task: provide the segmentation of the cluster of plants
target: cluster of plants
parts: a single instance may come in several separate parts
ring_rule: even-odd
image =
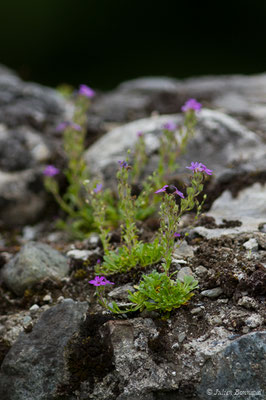
[[[117,176],[117,194],[113,195],[110,190],[104,189],[103,184],[91,177],[83,157],[85,148],[84,144],[86,129],[86,114],[94,93],[89,87],[82,85],[77,96],[75,113],[72,121],[60,124],[57,129],[63,131],[64,148],[67,158],[67,167],[64,173],[68,183],[66,192],[61,196],[55,177],[60,171],[50,164],[44,171],[46,188],[51,192],[62,209],[68,216],[65,222],[60,221],[60,226],[64,228],[71,227],[70,232],[77,237],[81,238],[93,229],[98,231],[102,242],[104,254],[102,263],[97,263],[95,270],[96,277],[89,282],[97,287],[97,293],[100,304],[112,312],[121,313],[140,310],[158,310],[163,313],[168,313],[186,303],[193,295],[192,291],[197,287],[198,282],[190,276],[186,276],[182,282],[174,278],[176,272],[169,274],[173,252],[180,239],[178,227],[182,215],[192,210],[196,210],[196,219],[199,214],[206,196],[199,202],[198,197],[202,191],[205,177],[213,173],[203,163],[193,162],[187,167],[192,173],[185,194],[166,182],[166,177],[178,169],[178,156],[185,151],[188,141],[194,134],[197,117],[197,113],[202,107],[195,99],[189,99],[182,108],[184,115],[184,126],[178,129],[176,125],[169,122],[163,126],[160,139],[159,162],[153,174],[142,180],[142,189],[137,197],[132,194],[132,186],[139,183],[148,161],[144,132],[138,132],[138,139],[133,153],[128,152],[127,159],[119,161]],[[134,293],[129,292],[128,298],[130,306],[122,309],[114,302],[108,302],[104,295],[105,284],[114,284],[104,277],[117,273],[124,273],[136,267],[144,268],[161,262],[162,272],[153,271],[149,276],[144,274]],[[152,242],[148,243],[141,241],[138,220],[143,220],[157,211],[160,219],[160,227]],[[115,250],[110,243],[110,231],[119,225],[121,232],[121,246]]]

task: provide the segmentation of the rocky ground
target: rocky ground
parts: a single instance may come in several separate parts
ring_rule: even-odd
[[[94,234],[84,241],[69,241],[65,234],[55,229],[54,219],[58,211],[43,188],[42,171],[45,164],[57,161],[57,166],[64,165],[60,134],[56,130],[56,125],[70,116],[74,107],[53,90],[21,81],[13,72],[0,67],[0,280],[0,398],[4,400],[72,400],[85,399],[110,400],[217,399],[264,399],[266,395],[266,164],[266,75],[250,76],[204,77],[181,81],[165,78],[145,78],[123,83],[111,93],[97,93],[88,116],[86,160],[92,171],[112,188],[115,184],[114,173],[118,160],[123,159],[128,148],[133,148],[137,131],[143,131],[149,150],[148,174],[152,171],[157,160],[158,138],[163,123],[171,121],[181,124],[180,106],[191,96],[203,103],[195,137],[189,144],[186,154],[180,160],[180,173],[176,179],[182,184],[186,164],[199,159],[215,172],[206,189],[208,196],[203,216],[195,224],[192,216],[183,217],[180,226],[181,235],[189,234],[173,256],[172,270],[178,270],[178,278],[191,273],[199,282],[199,288],[187,305],[172,312],[170,320],[162,320],[156,312],[116,316],[102,310],[95,298],[95,290],[87,281],[92,278],[95,262],[104,256],[98,236]],[[135,269],[126,274],[109,277],[116,284],[107,290],[109,298],[121,302],[125,301],[128,289],[138,283],[143,270]],[[142,237],[152,236],[158,227],[157,219],[150,219],[142,225]],[[119,232],[113,232],[112,239],[114,246],[119,245]]]

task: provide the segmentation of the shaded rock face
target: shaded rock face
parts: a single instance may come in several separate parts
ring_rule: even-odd
[[[37,84],[30,83],[26,83],[21,80],[13,73],[5,69],[0,71],[0,121],[9,127],[16,127],[22,125],[30,126],[37,129],[42,129],[47,126],[56,123],[58,119],[64,111],[64,101],[57,95],[55,91]]]
[[[188,98],[196,98],[205,105],[203,106],[218,108],[236,117],[240,120],[246,122],[251,129],[260,131],[265,130],[266,124],[266,107],[265,103],[266,89],[266,74],[247,76],[236,75],[230,76],[212,76],[193,78],[182,80],[160,77],[146,77],[124,82],[111,92],[98,98],[92,110],[93,113],[108,121],[123,122],[145,117],[150,115],[153,110],[163,114],[180,112],[181,107]]]
[[[42,184],[42,173],[43,165],[49,163],[56,153],[54,140],[47,137],[47,132],[54,129],[57,123],[63,119],[65,114],[65,101],[54,90],[36,84],[23,82],[11,71],[0,65],[0,220],[6,227],[17,227],[29,223],[33,223],[37,221],[44,209],[47,202],[47,196]]]
[[[20,251],[20,252],[5,265],[1,272],[1,277],[5,283],[12,291],[18,295],[22,295],[26,289],[29,289],[42,280],[46,278],[56,279],[60,279],[66,276],[69,270],[69,266],[66,258],[51,247],[42,243],[28,242]]]
[[[200,399],[205,400],[206,398],[213,400],[219,397],[223,396],[229,400],[237,398],[245,400],[260,400],[264,398],[266,391],[266,332],[257,332],[244,336],[239,339],[234,341],[222,351],[208,360],[203,369],[201,376],[201,382],[197,389]]]
[[[192,161],[201,161],[214,171],[214,177],[222,183],[225,180],[233,179],[236,175],[245,173],[265,171],[265,163],[263,162],[266,152],[266,145],[255,133],[250,131],[244,126],[234,119],[220,112],[208,110],[202,110],[198,115],[198,123],[195,137],[189,142],[186,153],[179,160],[181,167],[181,172],[185,172],[185,167]],[[145,140],[150,159],[149,165],[145,169],[146,173],[153,171],[158,160],[157,154],[160,145],[159,138],[162,133],[162,128],[165,123],[170,121],[180,125],[182,122],[182,116],[178,115],[169,115],[139,120],[117,128],[109,132],[87,150],[85,157],[90,168],[95,172],[102,172],[102,176],[108,181],[113,178],[114,183],[114,172],[117,168],[117,161],[125,158],[128,149],[133,150],[137,139],[137,132],[142,130]]]
[[[196,337],[188,340],[183,330],[186,326],[180,326],[181,316],[169,323],[148,318],[136,318],[129,320],[114,320],[111,315],[100,316],[87,314],[87,318],[82,318],[87,308],[87,304],[66,299],[64,302],[44,312],[30,334],[22,333],[5,357],[0,372],[0,394],[6,400],[75,400],[79,399],[106,400],[156,400],[160,399],[197,400],[213,399],[224,389],[233,393],[238,389],[244,393],[238,397],[242,400],[253,398],[248,393],[258,392],[256,399],[260,399],[266,384],[265,377],[266,331],[254,332],[235,339],[231,332],[222,327],[215,327],[203,335],[204,328],[198,325]]]
[[[63,381],[65,369],[64,349],[68,341],[78,328],[83,316],[86,312],[87,307],[87,303],[75,302],[69,299],[43,313],[38,322],[30,333],[21,333],[17,341],[8,353],[1,367],[0,374],[0,398],[4,400],[51,400],[56,390],[58,382]]]

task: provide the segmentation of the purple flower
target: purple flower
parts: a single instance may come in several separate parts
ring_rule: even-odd
[[[120,166],[120,168],[127,168],[128,167],[128,163],[126,161],[122,160],[118,161],[118,162]]]
[[[99,259],[97,259],[97,264],[101,264],[101,260]]]
[[[52,177],[56,175],[61,171],[54,166],[52,165],[47,165],[44,171],[43,172],[44,175],[47,176]]]
[[[79,90],[79,94],[84,96],[88,98],[91,98],[95,96],[95,91],[86,85],[85,84],[81,84]]]
[[[174,194],[176,194],[180,196],[181,198],[185,198],[184,197],[183,193],[178,190],[175,186],[171,185],[171,192],[169,193]],[[159,193],[163,192],[167,192],[167,188],[169,188],[169,185],[164,185],[163,187],[155,192],[156,194]]]
[[[186,101],[186,102],[181,108],[182,111],[185,112],[190,111],[188,110],[200,111],[202,107],[202,105],[194,99],[193,98]]]
[[[188,167],[185,168],[192,170],[195,174],[195,172],[204,172],[209,175],[212,175],[212,170],[208,169],[204,164],[197,162],[191,162],[191,165]]]
[[[104,276],[98,277],[100,276],[96,276],[94,280],[89,281],[89,283],[95,286],[103,286],[107,284],[113,284],[115,283],[108,281]]]
[[[138,137],[142,137],[143,136],[143,132],[141,131],[140,130],[137,134]]]
[[[175,232],[174,235],[175,238],[180,237],[182,235],[179,233]]]
[[[188,167],[185,168],[192,170],[194,172],[202,172],[201,163],[197,162],[191,162],[191,165]]]
[[[94,190],[95,193],[99,193],[102,189],[103,185],[100,183],[101,184],[97,184],[95,189]]]
[[[172,132],[176,130],[176,128],[177,128],[175,123],[171,122],[168,122],[163,125],[163,129],[168,131],[172,131]]]
[[[205,165],[201,163],[200,165],[201,165],[202,172],[204,172],[208,175],[212,175],[213,170],[208,169]]]
[[[56,127],[56,131],[59,132],[61,132],[65,130],[66,128],[70,127],[75,130],[77,131],[81,131],[81,126],[73,122],[69,121],[64,121],[66,122],[62,122]]]

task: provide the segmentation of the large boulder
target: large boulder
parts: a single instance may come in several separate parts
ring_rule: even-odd
[[[221,112],[204,109],[198,114],[198,123],[195,136],[189,143],[186,152],[178,161],[181,167],[181,172],[185,172],[185,166],[189,165],[191,161],[201,161],[215,172],[212,180],[223,185],[225,181],[236,180],[237,176],[251,173],[255,176],[259,172],[265,172],[265,162],[266,146],[260,137],[255,133],[249,130],[233,118]],[[101,138],[88,149],[85,156],[89,168],[95,173],[101,173],[101,177],[109,184],[115,185],[115,172],[118,166],[117,161],[126,158],[128,148],[132,151],[137,140],[137,135],[139,131],[143,132],[149,157],[149,164],[145,169],[146,173],[152,173],[158,161],[159,138],[162,133],[162,128],[165,123],[170,121],[180,125],[184,118],[179,114],[157,116],[138,120],[114,129]]]
[[[51,400],[56,390],[58,383],[63,381],[65,370],[64,349],[67,343],[74,333],[78,328],[87,309],[87,303],[83,302],[78,302],[68,299],[44,312],[30,333],[21,333],[18,339],[6,356],[0,370],[0,398],[4,400]]]
[[[197,390],[199,396],[201,400],[223,398],[230,400],[237,398],[243,400],[260,400],[265,396],[266,390],[266,331],[262,332],[255,332],[235,340],[222,351],[210,358],[205,364],[201,374],[201,382]]]
[[[49,164],[58,154],[58,145],[53,133],[57,124],[64,120],[68,111],[65,100],[55,90],[36,84],[24,82],[11,71],[0,65],[0,221],[5,226],[15,228],[37,221],[44,210],[47,203],[47,196],[42,184],[42,172],[45,164]]]

